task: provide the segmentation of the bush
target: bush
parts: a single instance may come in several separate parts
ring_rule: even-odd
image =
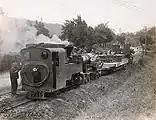
[[[139,59],[138,63],[140,64],[138,65],[144,66],[144,64],[143,59]]]
[[[21,58],[19,54],[6,54],[4,55],[0,55],[0,72],[4,72],[7,71],[11,68],[13,60],[14,61],[20,62],[20,60]]]

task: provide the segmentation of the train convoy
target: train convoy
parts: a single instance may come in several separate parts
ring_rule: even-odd
[[[72,54],[73,48],[72,44],[67,46],[61,44],[39,43],[41,44],[27,44],[25,48],[20,51],[21,57],[21,71],[20,73],[22,86],[22,90],[26,92],[26,96],[31,99],[43,99],[47,98],[49,94],[62,89],[65,88],[69,88],[76,87],[82,84],[84,84],[92,80],[99,78],[99,77],[122,68],[131,61],[131,52],[129,44],[125,44],[125,45],[122,50],[120,48],[120,50],[115,47],[114,46],[115,52],[106,55],[102,53],[98,54],[90,53],[76,54]]]

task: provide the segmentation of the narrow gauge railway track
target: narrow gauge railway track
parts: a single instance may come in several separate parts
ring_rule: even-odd
[[[3,96],[7,95],[11,95],[11,91],[6,91],[8,92],[4,92],[0,94],[0,98]]]
[[[25,100],[19,103],[18,101],[18,103],[14,105],[10,105],[9,107],[5,107],[1,108],[0,113],[2,113],[7,112],[7,111],[18,107],[26,104],[32,102],[32,100],[27,100],[29,99]]]
[[[12,110],[18,107],[25,105],[34,101],[35,101],[37,100],[27,99],[26,100],[25,96],[20,94],[20,95],[15,96],[17,97],[11,97],[10,95],[10,98],[7,98],[1,101],[0,102],[0,114],[3,113],[8,112],[6,111]],[[74,89],[78,88],[73,86],[72,88],[64,88],[54,92],[49,95],[50,99],[53,99],[58,98],[56,97],[62,93],[69,91],[72,89]],[[45,100],[44,98],[43,100]]]
[[[1,101],[0,104],[0,113],[4,113],[8,111],[9,110],[16,108],[25,104],[32,102],[34,100],[27,99],[23,96],[19,95],[20,96],[7,98]]]
[[[11,89],[8,89],[9,90],[5,90],[5,92],[1,92],[0,90],[0,97],[6,95],[11,95]],[[21,90],[22,92],[21,88],[18,88],[19,93]],[[9,87],[11,88],[11,86]],[[20,87],[21,87],[21,86],[20,85]]]
[[[0,104],[1,102],[2,101],[6,99],[11,98],[11,92],[9,91],[5,92],[0,94]]]
[[[32,102],[36,100],[28,99],[27,100],[23,94],[23,96],[19,95],[19,96],[6,99],[0,102],[0,114],[3,113],[7,112],[8,111],[16,108],[27,104]],[[50,98],[53,99],[57,98],[57,95],[59,95],[64,92],[71,90],[72,88],[63,88],[63,89],[53,92],[55,93],[50,94]],[[74,88],[76,87],[72,87]]]
[[[12,91],[8,90],[5,92],[0,92],[0,101],[2,101],[2,100],[7,98],[11,98],[11,92]],[[21,91],[19,88],[18,91]]]
[[[7,92],[3,94],[1,94],[1,96],[5,95],[4,96],[7,94],[9,94],[9,97],[4,99],[0,101],[0,114],[3,113],[7,112],[8,111],[16,108],[27,104],[31,102],[36,101],[36,100],[29,99],[25,98],[25,95],[24,94],[20,94],[16,96],[11,97],[13,96],[11,96],[11,92]],[[64,92],[68,91],[74,88],[76,87],[74,87],[72,88],[64,88],[60,90],[56,91],[55,92],[50,94],[49,97],[53,99],[57,98],[57,95],[59,95]]]

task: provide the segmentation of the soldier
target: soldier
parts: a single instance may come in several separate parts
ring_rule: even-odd
[[[12,95],[16,95],[18,84],[17,79],[19,78],[18,71],[19,73],[19,68],[17,62],[13,62],[12,66],[10,70],[10,75],[11,85],[11,89]]]

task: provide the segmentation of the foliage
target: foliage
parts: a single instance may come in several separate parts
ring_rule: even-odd
[[[91,28],[93,27],[87,25],[87,24],[83,19],[82,21],[81,16],[77,16],[77,18],[69,21],[70,20],[66,20],[63,26],[62,27],[62,32],[61,39],[67,39],[71,42],[75,44],[73,45],[80,47],[85,48],[89,51],[91,50],[93,45],[96,44],[98,44],[102,46],[106,43],[111,41],[114,40],[114,35],[115,35],[113,31],[105,25],[104,24],[100,24],[94,28]]]
[[[41,34],[43,34],[43,35],[48,37],[51,38],[53,36],[50,36],[49,31],[46,27],[45,29],[45,26],[43,22],[39,21],[40,22],[36,21],[34,26],[37,30],[37,35],[36,33],[37,36]]]
[[[123,45],[126,38],[125,34],[120,34],[122,35],[117,35],[116,39],[118,42],[119,43],[122,45]]]
[[[66,20],[66,21],[62,27],[62,33],[61,38],[64,39],[70,39],[68,40],[76,45],[74,46],[83,47],[85,46],[85,43],[87,39],[87,25],[85,21],[81,19],[81,16],[77,16],[77,18],[72,20],[73,21]]]
[[[114,40],[114,37],[115,33],[109,28],[104,24],[99,24],[99,25],[95,27],[95,38],[98,44],[102,46],[105,46],[103,45]]]
[[[145,41],[147,46],[151,45],[155,43],[156,33],[156,28],[154,27],[153,27],[149,29],[145,28],[136,33],[136,37],[137,35],[140,39],[141,44],[145,44]]]
[[[144,28],[135,33],[122,33],[121,35],[117,35],[117,41],[120,43],[124,43],[125,40],[130,39],[130,43],[132,44],[136,44],[137,46],[140,45],[144,45],[145,43],[145,39],[146,41],[147,46],[153,45],[156,41],[155,42],[156,38],[156,27],[148,28],[144,27]],[[139,43],[141,44],[138,44]]]
[[[88,52],[91,51],[93,45],[96,44],[95,38],[94,29],[93,28],[89,26],[87,29],[87,34],[86,47]]]
[[[20,63],[21,60],[21,56],[18,54],[9,54],[1,55],[0,53],[0,72],[2,72],[10,70],[12,65],[12,62],[15,61],[19,63]]]
[[[146,35],[145,37],[145,35],[141,35],[140,38],[140,42],[143,44],[145,44],[145,40],[147,40],[146,44],[149,45],[153,44],[154,42],[151,36],[150,35]]]

